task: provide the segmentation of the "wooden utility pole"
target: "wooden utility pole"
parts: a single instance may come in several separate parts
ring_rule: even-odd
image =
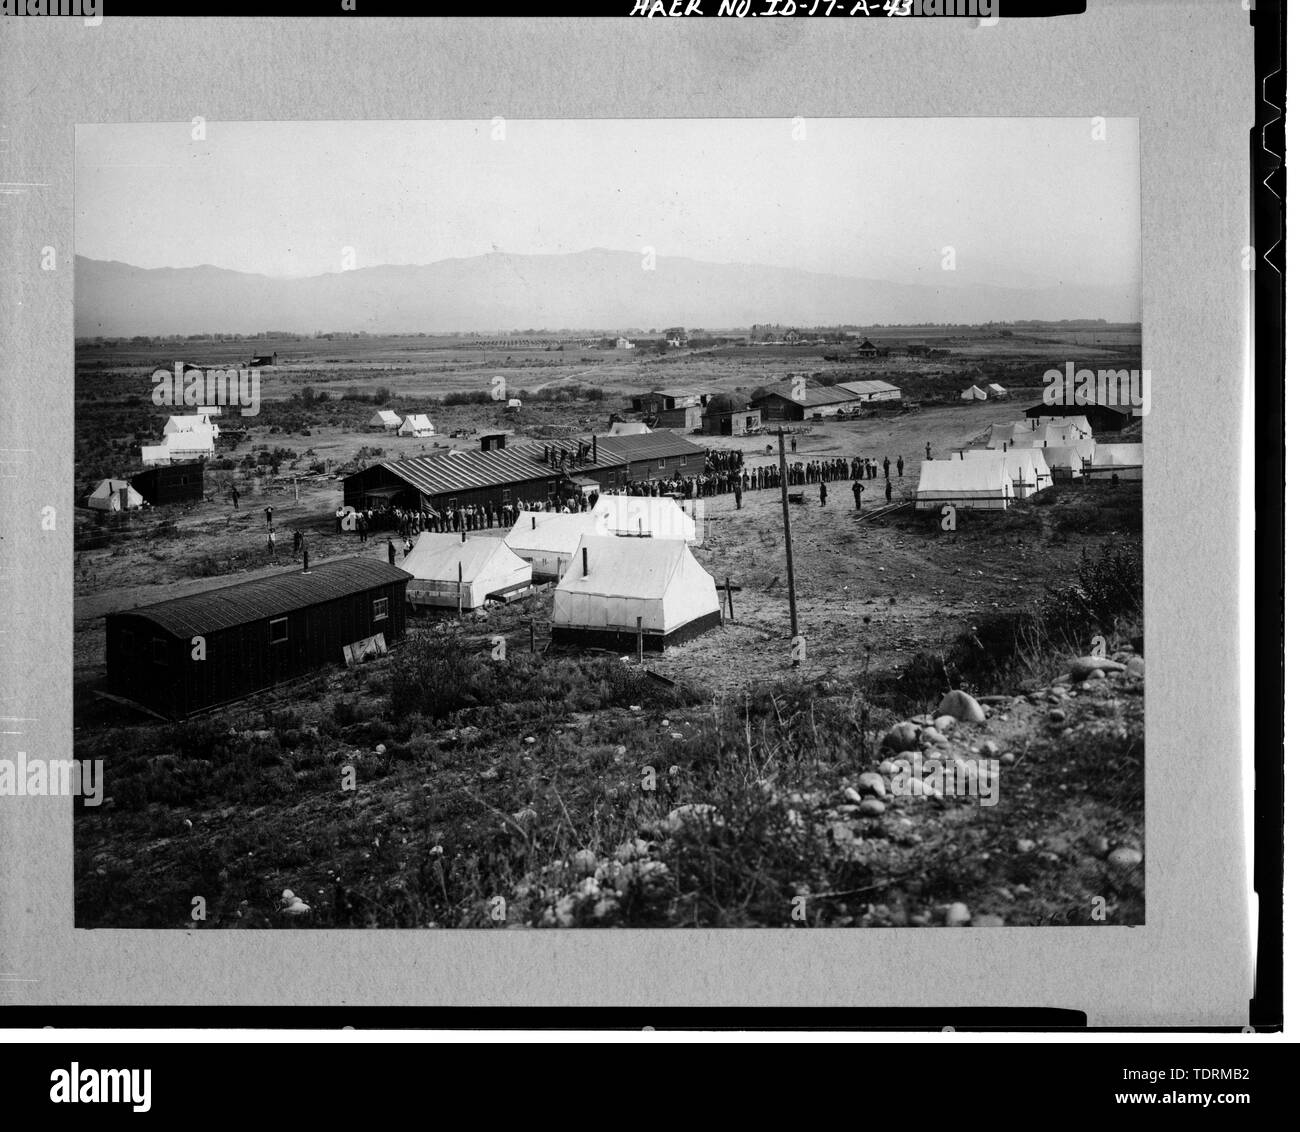
[[[778,429],[780,482],[785,544],[791,629],[791,639],[797,638],[799,634],[795,590],[787,481],[787,469],[785,457],[785,427]]]

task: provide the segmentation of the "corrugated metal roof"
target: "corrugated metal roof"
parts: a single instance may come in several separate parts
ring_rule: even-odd
[[[834,404],[847,404],[857,401],[856,396],[836,386],[820,386],[812,383],[806,384],[803,397],[795,397],[792,385],[785,383],[764,386],[753,400],[758,400],[765,396],[772,395],[791,403],[816,407]]]
[[[603,466],[607,455],[612,454],[614,459],[608,461],[608,466],[616,466],[624,463],[702,454],[704,450],[700,446],[681,436],[668,430],[655,430],[648,434],[598,438],[597,443]]]
[[[530,443],[492,450],[468,450],[406,460],[381,462],[383,467],[424,494],[437,495],[559,477],[561,472],[543,460],[543,444]],[[564,472],[580,474],[596,470],[620,467],[629,462],[661,459],[702,453],[703,449],[675,433],[664,431],[644,435],[596,438],[596,459],[579,464],[566,463]],[[549,443],[551,447],[574,453],[579,442],[590,444],[584,437]]]
[[[899,387],[880,380],[864,380],[841,382],[837,386],[859,396],[885,392],[900,392]]]
[[[402,580],[411,580],[410,573],[373,558],[353,558],[314,565],[307,575],[297,569],[107,615],[109,619],[127,615],[147,618],[165,631],[181,637],[207,633],[277,616]]]

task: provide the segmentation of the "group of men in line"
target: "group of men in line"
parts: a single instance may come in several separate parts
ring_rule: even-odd
[[[875,458],[855,458],[851,460],[837,459],[787,463],[788,485],[824,484],[830,482],[878,478],[882,468],[886,481],[891,477],[891,462],[887,459],[878,462]],[[744,490],[762,490],[780,486],[779,464],[770,464],[747,469],[741,474],[741,484]],[[898,478],[903,476],[904,462],[901,456],[892,463]]]
[[[529,511],[571,513],[587,512],[593,504],[597,493],[593,491],[590,497],[583,491],[566,500],[523,501],[481,505],[416,510],[403,508],[369,508],[355,512],[351,523],[362,543],[368,541],[370,532],[379,528],[397,530],[404,540],[422,532],[455,533],[511,527],[522,513]],[[335,511],[336,533],[345,533],[344,521],[350,509],[341,506]]]

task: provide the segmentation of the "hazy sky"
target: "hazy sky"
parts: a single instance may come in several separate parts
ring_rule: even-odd
[[[599,247],[725,262],[761,263],[870,278],[1013,285],[1098,284],[1132,291],[1134,318],[1141,285],[1137,121],[1108,118],[1100,141],[1092,119],[808,119],[796,141],[794,119],[504,122],[504,138],[494,139],[492,122],[207,123],[205,141],[191,140],[191,124],[87,126],[77,130],[77,253],[147,267],[208,264],[264,274],[299,276],[340,270],[342,248],[354,247],[357,267],[473,256],[495,250],[517,253],[570,252]],[[940,271],[944,247],[955,249],[957,273]]]

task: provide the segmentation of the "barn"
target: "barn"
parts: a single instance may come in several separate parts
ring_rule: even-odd
[[[759,410],[764,421],[802,421],[822,417],[845,416],[857,411],[860,401],[856,395],[838,386],[822,386],[809,381],[806,385],[798,386],[791,382],[783,382],[763,387],[752,399],[752,406]]]
[[[762,422],[761,409],[748,407],[743,398],[726,394],[720,394],[710,398],[704,413],[704,431],[710,435],[740,436],[760,429]]]
[[[106,652],[109,692],[171,718],[181,718],[239,699],[344,660],[344,647],[380,633],[389,645],[405,632],[405,593],[410,574],[386,563],[370,559],[346,559],[315,565],[308,571],[285,572],[106,615]]]
[[[380,462],[344,478],[344,504],[358,509],[388,504],[413,509],[437,510],[467,506],[500,507],[504,504],[558,503],[575,495],[580,487],[598,486],[601,491],[612,491],[632,483],[704,474],[707,451],[685,438],[664,430],[649,434],[521,444],[485,451],[458,451],[408,460]]]
[[[701,396],[698,392],[687,389],[667,389],[652,391],[633,398],[632,403],[635,410],[655,418],[655,427],[693,429],[701,427],[704,409]]]
[[[147,502],[154,506],[160,506],[177,503],[202,501],[204,489],[204,465],[202,461],[188,462],[153,466],[132,477],[131,484]]]
[[[857,380],[838,383],[838,388],[845,390],[854,395],[863,404],[891,401],[901,401],[901,388],[881,380]]]

